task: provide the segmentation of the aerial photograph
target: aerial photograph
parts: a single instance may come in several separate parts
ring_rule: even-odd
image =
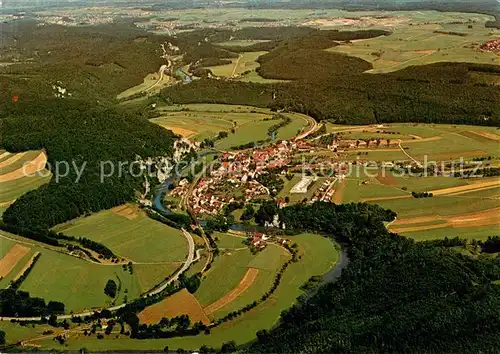
[[[0,0],[0,353],[322,353],[481,354],[500,353],[500,0]]]

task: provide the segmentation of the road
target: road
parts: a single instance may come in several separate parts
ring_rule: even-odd
[[[417,160],[406,152],[406,150],[402,147],[401,142],[401,140],[399,140],[398,145],[402,152],[408,157],[416,163],[418,167],[422,167],[422,164]]]
[[[177,280],[182,273],[187,270],[194,261],[195,247],[194,241],[190,233],[183,229],[182,231],[188,242],[189,249],[187,258],[181,269],[172,277],[166,282],[159,287],[143,295],[144,298],[151,295],[155,295],[161,292],[169,285],[173,282]],[[66,315],[62,315],[56,316],[58,320],[70,319],[73,317],[83,317],[92,315],[98,310],[94,310],[90,311],[74,314]],[[0,317],[0,321],[9,321],[13,320],[22,321],[36,321],[40,320],[40,316],[35,317]],[[107,308],[110,311],[115,311],[126,306],[126,304],[123,304]]]
[[[299,135],[295,138],[295,141],[301,140],[305,138],[309,135],[316,131],[319,127],[319,126],[315,119],[311,117],[304,115],[303,114],[303,119],[306,120],[311,127],[309,130]]]

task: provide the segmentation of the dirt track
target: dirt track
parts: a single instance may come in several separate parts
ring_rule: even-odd
[[[17,244],[16,243],[9,251],[0,261],[0,277],[4,277],[8,275],[16,265],[30,250],[30,248]]]
[[[249,268],[237,287],[227,294],[215,302],[211,304],[204,308],[205,314],[209,315],[215,312],[233,301],[242,294],[252,285],[256,278],[259,272],[259,269],[253,268]]]

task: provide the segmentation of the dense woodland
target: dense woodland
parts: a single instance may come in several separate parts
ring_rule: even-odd
[[[157,72],[165,60],[160,58],[162,37],[153,35],[136,27],[131,20],[109,25],[82,27],[69,27],[54,25],[37,26],[37,22],[30,20],[23,20],[9,23],[0,23],[0,57],[2,61],[19,61],[18,65],[0,67],[0,82],[0,99],[10,100],[13,95],[19,95],[21,102],[35,100],[41,97],[54,96],[55,91],[52,86],[56,85],[66,89],[73,97],[95,101],[114,103],[114,98],[118,93],[143,82],[144,77],[149,73]],[[25,79],[29,78],[29,86]]]
[[[329,120],[336,123],[347,124],[365,124],[399,122],[419,122],[487,125],[496,126],[500,125],[500,90],[499,86],[479,84],[475,82],[469,73],[500,73],[500,68],[493,66],[456,63],[443,63],[417,67],[411,67],[398,72],[387,74],[359,74],[336,76],[335,79],[319,78],[313,82],[302,80],[279,84],[262,84],[206,79],[199,80],[188,85],[170,87],[162,91],[162,96],[167,102],[178,103],[192,103],[196,102],[213,103],[246,104],[295,111],[309,115],[319,120]]]
[[[337,282],[325,285],[313,296],[307,300],[303,299],[296,305],[283,313],[279,326],[269,332],[261,331],[257,333],[258,340],[249,347],[247,352],[295,352],[314,353],[321,352],[366,353],[394,352],[399,353],[433,353],[498,352],[500,348],[500,287],[492,282],[500,279],[500,261],[486,259],[474,260],[448,248],[432,246],[389,233],[382,222],[392,220],[394,214],[379,207],[365,204],[351,204],[337,205],[318,202],[310,206],[302,205],[287,207],[279,211],[281,221],[297,232],[307,231],[324,233],[345,244],[349,255],[349,264]]]
[[[60,100],[55,99],[33,104],[12,104],[5,107],[0,116],[0,145],[12,153],[36,149],[45,149],[48,156],[48,164],[54,173],[59,162],[59,181],[54,177],[49,184],[23,195],[3,213],[3,220],[10,227],[14,227],[18,233],[43,232],[55,225],[89,213],[107,209],[133,199],[136,190],[140,190],[144,176],[133,177],[130,172],[136,172],[137,167],[130,169],[130,164],[139,156],[143,158],[159,156],[171,156],[174,138],[171,132],[151,123],[141,115],[122,110],[98,107],[74,100]],[[115,173],[101,181],[101,172],[111,174],[111,164],[115,165]],[[60,162],[68,162],[70,168],[68,172]],[[126,162],[130,163],[119,168],[118,162]],[[83,167],[83,172],[78,180],[77,171],[82,171]]]

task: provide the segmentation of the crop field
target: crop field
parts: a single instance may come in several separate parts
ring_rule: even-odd
[[[161,283],[168,278],[169,278],[182,266],[183,262],[170,262],[172,263],[149,264],[137,264],[133,265],[133,271],[136,275],[141,293],[148,292],[146,291],[153,289],[157,285]]]
[[[273,113],[268,110],[242,106],[220,105],[182,105],[184,106],[160,107],[161,116],[151,119],[152,122],[183,136],[199,141],[215,138],[219,132],[228,132],[228,137],[215,141],[215,147],[222,150],[252,142],[269,140],[268,129],[280,121],[271,119]],[[289,139],[297,135],[297,133],[309,124],[306,118],[299,114],[287,114],[292,119],[289,124],[279,129],[275,139]]]
[[[279,246],[270,244],[256,255],[252,255],[246,246],[242,245],[243,237],[230,234],[216,233],[217,241],[219,248],[224,250],[224,255],[216,258],[213,265],[195,294],[209,317],[217,318],[259,299],[270,287],[277,271],[289,257],[288,252]]]
[[[167,75],[162,76],[158,73],[153,74],[148,74],[144,79],[143,83],[128,89],[117,95],[116,99],[125,99],[129,97],[142,92],[146,92],[148,94],[152,94],[157,93],[164,87],[172,83],[172,79]]]
[[[239,283],[247,271],[247,266],[254,257],[248,249],[243,250],[236,251],[230,251],[218,256],[217,257],[212,265],[211,269],[207,272],[198,290],[196,291],[195,296],[204,308],[221,298],[233,289],[237,287]]]
[[[128,208],[118,208],[101,212],[88,217],[82,218],[57,226],[55,230],[70,235],[88,238],[106,245],[117,255],[138,263],[184,261],[187,253],[187,242],[180,231],[149,218],[134,205],[129,205]]]
[[[426,158],[428,162],[436,161],[459,160],[462,156],[466,161],[476,157],[492,156],[493,160],[487,162],[495,164],[498,159],[498,147],[500,136],[500,130],[494,127],[424,124],[386,124],[374,126],[343,126],[327,124],[327,132],[336,133],[341,141],[359,142],[359,147],[347,150],[347,158],[351,160],[358,159],[368,161],[411,161],[410,157],[424,163]],[[367,149],[364,139],[373,139]],[[382,143],[377,147],[375,139],[380,139]]]
[[[46,160],[46,156],[44,152],[38,151],[29,151],[15,154],[0,150],[0,206],[7,206],[19,197],[29,191],[37,188],[44,184],[48,183],[52,177],[50,172],[45,170]]]
[[[36,264],[22,284],[21,290],[28,291],[30,295],[63,302],[66,306],[66,312],[83,310],[111,305],[112,299],[103,293],[106,282],[111,279],[116,282],[120,290],[117,295],[115,304],[121,304],[127,299],[139,297],[140,291],[136,276],[122,269],[121,265],[99,265],[61,253],[35,247],[32,249],[38,251],[42,254]]]
[[[182,290],[167,298],[162,301],[147,308],[138,315],[140,323],[153,324],[159,323],[162,317],[171,318],[185,314],[188,315],[192,323],[200,321],[205,324],[209,324],[210,322],[201,306],[193,295],[189,293],[186,289],[182,289]]]
[[[500,64],[500,58],[493,53],[481,51],[478,44],[500,37],[500,32],[492,29],[485,28],[486,17],[471,15],[477,23],[468,22],[468,19],[462,18],[463,23],[454,24],[449,22],[461,22],[445,18],[422,22],[418,21],[408,21],[400,23],[390,29],[394,32],[390,35],[366,40],[354,41],[348,44],[343,44],[329,49],[329,51],[343,53],[361,58],[373,64],[374,68],[368,72],[381,73],[395,71],[414,65],[422,65],[440,62],[469,62],[487,64]]]
[[[208,67],[214,75],[224,77],[233,77],[242,75],[245,71],[253,71],[261,65],[256,61],[259,56],[269,53],[264,51],[262,52],[245,52],[240,54],[238,58],[233,58],[231,64],[216,66]]]
[[[238,344],[243,344],[253,339],[257,331],[263,329],[269,329],[277,323],[281,312],[296,302],[296,298],[303,292],[300,288],[311,276],[324,274],[333,268],[338,259],[338,252],[334,244],[330,240],[318,235],[308,234],[301,234],[290,238],[298,244],[302,257],[300,262],[291,264],[285,273],[279,287],[269,300],[236,319],[211,330],[211,334],[192,337],[185,337],[166,339],[159,339],[152,341],[140,341],[122,337],[109,336],[102,340],[87,337],[82,334],[76,334],[71,336],[66,343],[65,350],[76,350],[82,347],[95,351],[100,350],[161,350],[167,345],[171,348],[185,348],[196,349],[204,344],[213,347],[219,346],[230,338]],[[54,343],[52,339],[41,339],[33,342],[44,348],[54,348]]]

